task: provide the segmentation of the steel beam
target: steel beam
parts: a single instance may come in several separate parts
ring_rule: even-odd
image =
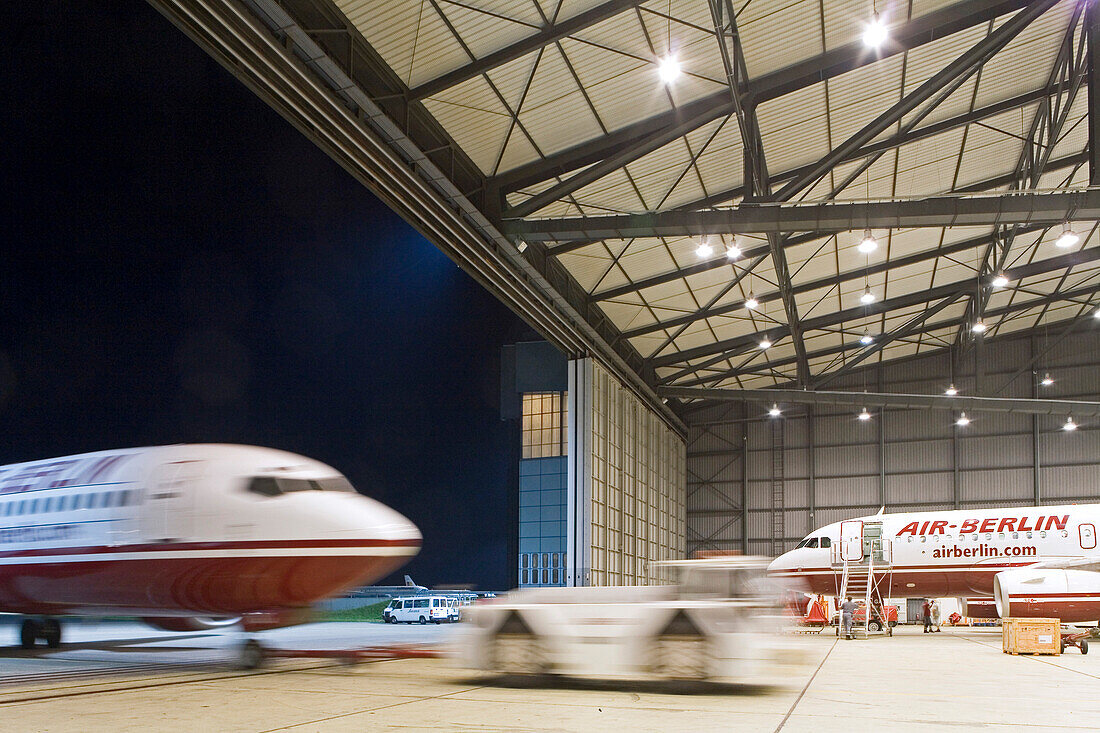
[[[857,41],[749,81],[746,93],[757,105],[835,77],[879,60],[904,52],[1027,7],[1029,0],[964,0],[892,28],[890,42],[878,53],[870,53],[861,41]],[[630,147],[651,135],[692,119],[697,127],[734,113],[728,92],[722,91],[640,122],[629,125],[609,134],[504,173],[491,180],[490,185],[506,193],[592,164]]]
[[[965,280],[939,286],[804,320],[802,324],[804,331],[823,329],[845,322],[942,299],[959,293],[968,294],[975,286],[974,280]],[[753,332],[649,360],[654,367],[664,367],[719,353],[720,360],[747,348],[755,348],[761,334]],[[1005,275],[1015,281],[1100,259],[1100,246],[1087,249],[1026,264],[1007,270]],[[766,330],[774,342],[789,334],[785,326],[777,326]],[[692,369],[704,368],[700,364]]]
[[[1057,301],[1091,297],[1100,292],[1100,282],[1028,301],[1018,301],[990,310],[988,314],[992,317],[1008,315],[1047,305]],[[747,366],[743,368],[729,370],[674,383],[678,386],[697,386],[716,382],[725,379],[757,373],[755,367]],[[812,351],[808,354],[810,359],[833,355],[846,351],[856,351],[865,347],[856,340],[848,343]],[[926,323],[912,332],[910,336],[937,331],[957,325],[957,318],[931,323]],[[795,362],[794,357],[784,357],[769,361],[769,367],[785,366]],[[699,370],[705,367],[697,367],[684,372]],[[670,378],[666,383],[674,381]]]
[[[711,389],[668,386],[658,388],[658,393],[665,397],[684,400],[699,399],[715,401],[728,401],[805,404],[810,405],[840,405],[856,407],[873,407],[954,411],[988,412],[1093,417],[1100,416],[1100,402],[1064,400],[933,395],[828,391],[812,391],[793,389]]]
[[[642,4],[645,0],[610,0],[559,23],[548,25],[536,33],[454,70],[412,88],[409,93],[410,99],[417,100],[432,96],[542,48],[583,30],[624,11]]]
[[[1090,185],[1100,185],[1100,116],[1100,45],[1100,10],[1095,2],[1090,2],[1085,9],[1085,27],[1088,63],[1087,70],[1087,83],[1089,104],[1088,115],[1089,164]]]
[[[575,239],[626,239],[638,237],[688,237],[706,235],[799,232],[823,233],[861,230],[868,227],[886,229],[1019,224],[1058,224],[1064,221],[1093,221],[1100,218],[1100,190],[1082,189],[1056,192],[1033,191],[1008,194],[968,195],[954,194],[870,202],[749,203],[727,209],[704,211],[671,211],[550,219],[503,221],[503,230],[510,236],[533,242],[561,241]]]
[[[789,199],[799,192],[812,186],[847,156],[879,135],[932,98],[958,78],[971,72],[1002,49],[1032,22],[1057,3],[1059,0],[1035,0],[936,74],[905,96],[888,110],[870,122],[826,155],[805,174],[787,183],[776,195],[781,199]]]
[[[868,276],[971,250],[989,243],[990,235],[953,242],[940,247],[889,260],[883,260],[867,267],[794,285],[791,292],[796,295],[815,291],[823,288],[839,286],[844,283],[863,279]],[[624,331],[624,336],[629,338],[692,323],[698,320],[732,313],[745,308],[742,301],[717,306],[652,324]],[[645,280],[633,285],[614,289],[614,295],[602,293],[597,296],[598,301],[608,299],[651,286]],[[755,295],[761,304],[776,300],[778,295],[770,293]],[[1041,226],[1027,227],[1022,231],[1037,231],[1047,228]],[[684,273],[673,279],[688,275]]]

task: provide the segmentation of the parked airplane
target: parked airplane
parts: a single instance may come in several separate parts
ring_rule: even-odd
[[[866,535],[881,535],[884,555],[882,597],[994,597],[996,614],[1002,617],[1052,617],[1070,623],[1100,620],[1100,552],[1097,548],[1096,526],[1100,521],[1100,504],[882,514],[834,523],[817,530],[771,563],[769,571],[773,576],[804,579],[813,593],[836,595],[843,561],[860,562],[867,551]],[[967,615],[983,618],[982,605],[971,598]]]
[[[247,631],[304,621],[311,602],[387,575],[419,551],[422,535],[408,519],[380,503],[356,492],[344,476],[323,463],[287,452],[253,446],[200,444],[114,450],[0,467],[0,611],[33,616],[23,621],[20,638],[25,649],[41,639],[54,648],[61,643],[59,616],[131,615],[167,631],[197,630],[242,622]]]

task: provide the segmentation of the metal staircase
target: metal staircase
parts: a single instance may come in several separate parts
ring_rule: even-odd
[[[845,558],[842,541],[836,545],[832,556],[834,573],[839,572],[837,597],[839,603],[849,596],[855,599],[862,599],[866,610],[861,625],[853,625],[853,632],[862,632],[865,637],[875,633],[893,634],[889,625],[884,596],[890,589],[892,577],[892,548],[890,542],[882,537],[882,522],[867,521],[863,524],[862,545],[862,556],[859,560]],[[836,633],[840,633],[839,622]]]

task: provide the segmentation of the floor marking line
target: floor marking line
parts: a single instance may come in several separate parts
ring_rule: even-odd
[[[779,733],[786,723],[825,663],[840,640],[838,635],[834,642],[813,673],[777,727],[775,728],[774,733]]]
[[[1060,665],[1043,658],[1043,655],[1025,654],[1013,655],[1014,656],[1027,658],[1033,661],[1040,662],[1067,671],[1073,672],[1095,679],[1100,679],[1100,675],[1096,675]],[[964,636],[957,637],[974,643],[996,649],[996,646],[972,639]]]

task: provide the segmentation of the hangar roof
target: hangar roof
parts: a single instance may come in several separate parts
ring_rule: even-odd
[[[1100,191],[1090,190],[1089,37],[1094,13],[1084,0],[415,0],[243,0],[264,25],[368,121],[390,123],[389,144],[409,160],[409,142],[445,180],[441,195],[457,208],[471,203],[481,232],[521,277],[538,281],[558,310],[583,321],[582,348],[610,349],[645,387],[821,387],[855,368],[1024,330],[1057,328],[1093,313],[1100,281],[1096,226]],[[889,29],[887,41],[872,49],[861,39],[874,14]],[[666,81],[660,71],[671,57],[679,66],[679,76]],[[878,245],[868,253],[858,247],[868,226]],[[210,5],[202,0],[156,0],[162,6]],[[1080,236],[1070,247],[1057,244],[1066,226]],[[350,90],[352,84],[376,107],[372,113]],[[446,235],[420,229],[446,249]],[[570,351],[578,347],[551,332],[547,335]]]

